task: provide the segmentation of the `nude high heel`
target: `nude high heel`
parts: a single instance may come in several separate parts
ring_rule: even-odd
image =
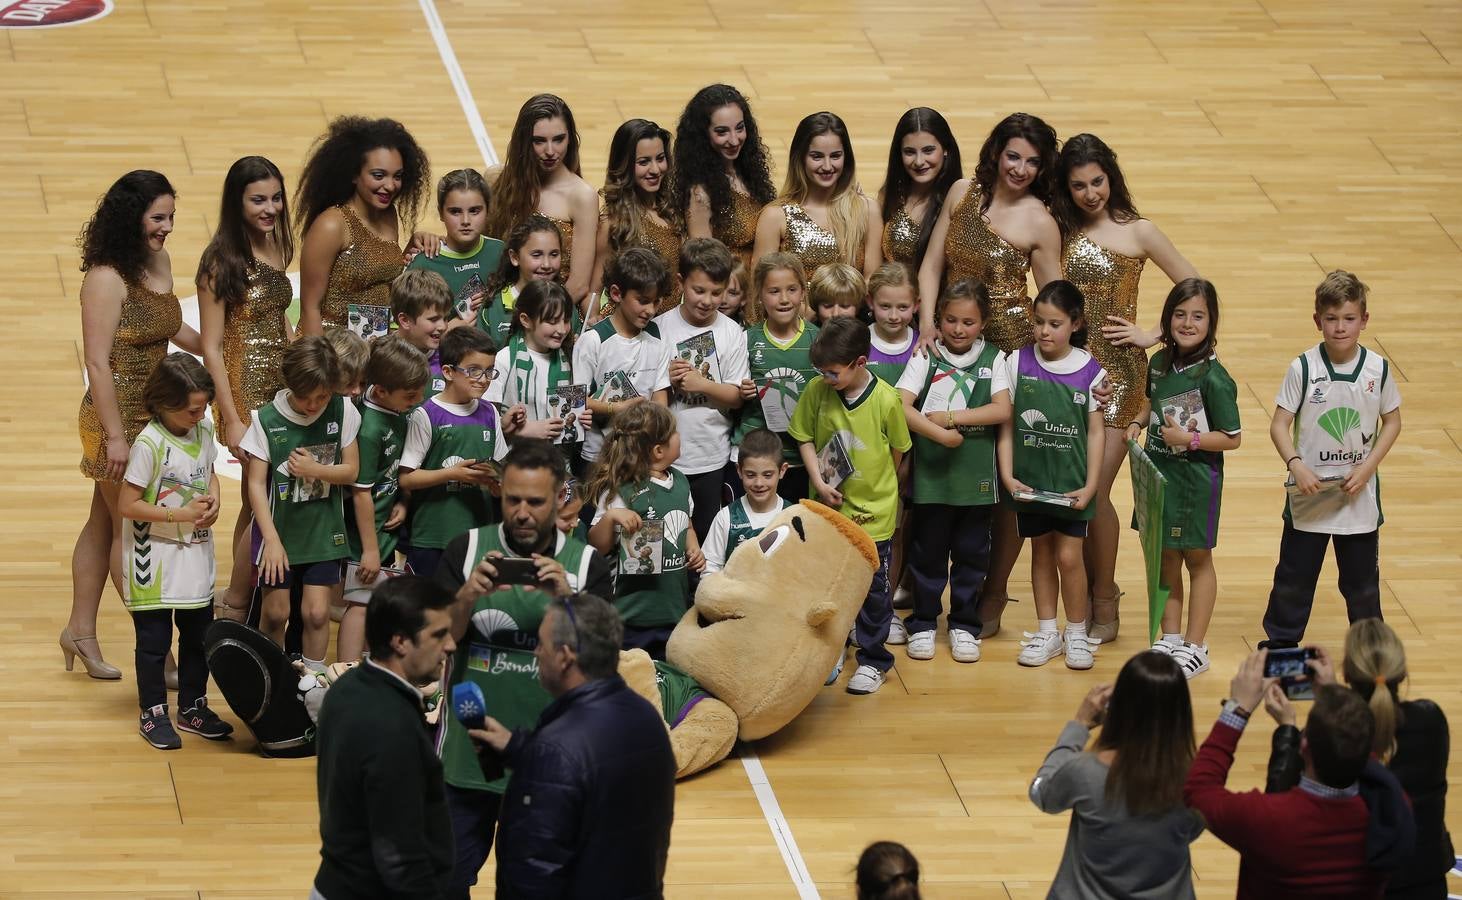
[[[1088,634],[1090,638],[1106,643],[1114,641],[1118,636],[1120,620],[1119,615],[1119,602],[1124,593],[1119,590],[1110,598],[1091,597],[1091,612],[1089,617]]]
[[[78,648],[78,641],[94,640],[96,635],[74,637],[67,627],[61,632],[58,642],[63,652],[66,670],[72,672],[75,658],[80,657],[89,676],[101,680],[118,680],[123,676],[120,669],[108,663],[98,655],[94,660]]]

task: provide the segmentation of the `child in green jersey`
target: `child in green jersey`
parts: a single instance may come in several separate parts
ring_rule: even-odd
[[[762,428],[777,434],[783,443],[783,459],[789,466],[777,489],[779,494],[793,503],[808,495],[808,477],[795,442],[785,433],[804,387],[818,374],[810,359],[810,348],[819,328],[802,318],[806,278],[800,259],[794,254],[780,252],[763,255],[754,269],[752,311],[756,324],[746,328],[749,377],[739,383],[744,402],[733,442],[738,449],[748,434]]]
[[[562,237],[557,225],[545,216],[535,213],[513,228],[506,241],[506,247],[497,276],[493,279],[490,294],[480,309],[477,319],[477,327],[491,336],[496,346],[505,347],[515,314],[516,300],[526,285],[532,280],[559,281],[562,264]]]
[[[598,506],[589,533],[591,547],[618,560],[614,602],[624,620],[624,649],[642,648],[655,659],[664,659],[666,641],[690,604],[689,571],[703,571],[705,562],[696,534],[690,526],[693,504],[689,481],[673,464],[679,458],[681,441],[674,414],[658,403],[638,403],[615,415],[615,426],[585,484],[585,492]]]
[[[447,328],[469,325],[477,318],[484,303],[487,284],[498,271],[504,246],[502,241],[483,235],[491,192],[481,174],[471,168],[448,172],[439,182],[437,188],[438,213],[445,227],[444,243],[434,257],[417,254],[408,265],[408,271],[422,269],[436,273],[444,279],[448,289]],[[392,320],[397,320],[393,299]]]
[[[1162,617],[1162,633],[1152,649],[1173,656],[1188,679],[1210,668],[1205,638],[1216,600],[1217,584],[1211,553],[1216,543],[1223,478],[1223,452],[1238,449],[1241,439],[1236,385],[1212,352],[1217,339],[1218,299],[1212,283],[1197,277],[1181,280],[1167,296],[1160,322],[1162,349],[1149,361],[1145,400],[1127,429],[1127,439],[1137,441],[1146,433],[1146,452],[1164,477],[1162,579],[1170,594]],[[1181,571],[1186,567],[1190,581],[1187,630],[1182,630],[1184,599]]]
[[[980,336],[991,309],[988,292],[983,283],[968,280],[949,285],[934,310],[938,337],[929,352],[912,357],[897,385],[914,443],[910,527],[910,566],[913,584],[913,612],[906,620],[908,658],[922,660],[933,658],[936,626],[946,585],[951,591],[947,621],[951,656],[960,663],[979,661],[981,624],[976,605],[989,567],[993,510],[997,501],[996,426],[1009,420],[1011,408],[1008,392],[992,393],[992,384],[1004,355]]]
[[[1089,669],[1093,664],[1094,643],[1087,634],[1089,599],[1082,547],[1100,474],[1103,440],[1089,441],[1089,435],[1102,435],[1104,422],[1100,404],[1093,392],[1106,378],[1104,369],[1084,348],[1086,332],[1083,296],[1073,284],[1060,279],[1046,284],[1033,303],[1034,343],[1008,355],[996,375],[993,391],[1009,394],[1014,416],[1001,430],[998,447],[999,471],[1005,487],[1014,497],[1019,537],[1032,541],[1032,586],[1038,619],[1038,632],[1027,634],[1017,661],[1026,666],[1040,666],[1064,652],[1070,669]],[[1057,628],[1057,595],[1063,599],[1068,622],[1064,638]]]
[[[744,434],[736,466],[736,472],[744,492],[716,514],[709,529],[703,548],[707,572],[716,572],[724,568],[727,560],[740,544],[757,536],[777,514],[792,503],[779,495],[780,484],[789,469],[784,457],[782,437],[764,428],[759,428]]]
[[[563,286],[554,281],[534,281],[525,286],[516,303],[514,322],[505,348],[496,355],[494,378],[484,397],[504,410],[520,404],[526,407],[526,422],[518,436],[553,441],[569,459],[576,458],[587,427],[592,423],[592,415],[586,407],[587,387],[575,384],[572,368],[572,320],[575,306]]]
[[[820,327],[835,317],[851,317],[862,321],[866,320],[867,294],[867,282],[857,269],[845,263],[830,263],[819,267],[813,272],[808,274],[808,298],[811,320]]]
[[[434,396],[446,387],[442,375],[439,349],[442,337],[447,329],[446,319],[451,310],[451,295],[448,284],[438,272],[416,268],[405,271],[392,282],[390,292],[392,321],[396,328],[396,332],[426,357],[429,368],[429,379],[424,391],[425,398]]]
[[[337,638],[337,659],[343,663],[359,659],[365,643],[365,613],[371,590],[383,567],[394,568],[397,546],[396,530],[405,522],[407,506],[398,489],[398,473],[410,411],[420,404],[429,373],[426,358],[401,335],[389,335],[374,343],[366,374],[368,385],[362,409],[358,440],[359,470],[352,492],[352,514],[346,517],[352,564],[347,566],[346,607]]]
[[[117,508],[124,521],[122,598],[132,616],[136,637],[136,671],[141,712],[139,731],[157,749],[178,749],[182,744],[168,717],[164,671],[175,622],[179,633],[179,728],[216,740],[226,738],[233,729],[206,707],[208,671],[202,639],[212,617],[215,575],[214,549],[210,530],[220,514],[220,484],[213,470],[215,443],[207,411],[214,394],[213,380],[201,363],[185,352],[167,355],[150,373],[143,392],[144,405],[153,418],[132,445]]]
[[[896,472],[902,455],[912,447],[899,395],[893,387],[871,375],[866,366],[871,342],[866,324],[844,317],[827,320],[814,340],[809,356],[821,374],[810,382],[799,400],[787,433],[797,442],[815,495],[866,530],[877,546],[880,562],[855,624],[858,670],[847,684],[848,693],[869,694],[879,689],[895,661],[884,645],[893,619],[888,580],[888,566],[898,502]]]
[[[269,516],[256,513],[256,524],[263,538],[259,562],[262,599],[260,630],[282,645],[289,615],[291,586],[301,585],[302,649],[305,665],[322,670],[329,640],[329,604],[336,585],[342,581],[341,562],[349,557],[344,510],[345,486],[355,483],[359,464],[356,440],[361,414],[336,391],[342,382],[340,360],[324,336],[301,337],[285,351],[281,367],[285,388],[257,413],[245,437],[248,487],[255,511],[269,510]]]

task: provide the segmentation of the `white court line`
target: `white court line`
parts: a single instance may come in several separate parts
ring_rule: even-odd
[[[802,900],[820,900],[820,895],[807,868],[788,823],[782,813],[777,799],[758,756],[750,745],[743,743],[741,747],[741,761],[789,874]]]
[[[491,167],[498,164],[499,160],[474,101],[470,88],[459,64],[433,0],[419,0],[420,6],[439,53],[442,62],[455,91],[463,113],[486,166]]]

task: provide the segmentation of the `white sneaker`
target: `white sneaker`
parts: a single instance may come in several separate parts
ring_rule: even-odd
[[[935,651],[935,631],[931,629],[919,632],[908,636],[906,650],[908,658],[916,660],[928,660],[933,658]]]
[[[967,630],[953,628],[948,631],[951,645],[951,655],[955,661],[963,663],[971,663],[979,661],[981,657],[980,640]]]
[[[1025,632],[1018,658],[1018,664],[1025,666],[1041,666],[1063,653],[1062,635],[1058,632],[1035,633]]]
[[[1079,670],[1084,670],[1092,668],[1094,661],[1094,653],[1100,641],[1091,638],[1084,630],[1079,633],[1074,633],[1068,628],[1065,637],[1065,661],[1068,668]]]
[[[909,636],[902,619],[895,614],[891,620],[889,633],[884,643],[887,645],[902,645],[908,642]]]
[[[1179,645],[1171,642],[1166,639],[1159,637],[1152,645],[1150,651],[1161,653],[1169,656],[1173,656]]]
[[[1185,643],[1180,647],[1174,650],[1173,656],[1187,679],[1191,679],[1208,670],[1210,666],[1207,644],[1201,645]]]
[[[865,695],[874,693],[881,687],[886,679],[886,674],[870,665],[860,665],[847,684],[846,691],[851,694],[860,695]]]

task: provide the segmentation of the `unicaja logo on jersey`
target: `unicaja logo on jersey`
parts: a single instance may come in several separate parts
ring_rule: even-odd
[[[112,0],[0,0],[0,28],[45,28],[79,24],[106,16],[113,8]]]
[[[1042,411],[1036,409],[1028,409],[1019,416],[1029,429],[1050,434],[1057,434],[1071,436],[1078,434],[1076,426],[1050,422]]]
[[[1361,424],[1359,411],[1349,407],[1337,407],[1326,412],[1317,419],[1317,424],[1338,443],[1344,445],[1349,434],[1359,429]],[[1320,453],[1319,463],[1335,465],[1358,464],[1365,459],[1367,452],[1364,447],[1359,450],[1325,450]],[[1368,438],[1362,434],[1362,442],[1368,444]]]

